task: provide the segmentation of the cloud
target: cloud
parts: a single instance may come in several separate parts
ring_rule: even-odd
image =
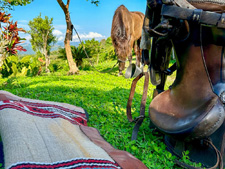
[[[58,30],[66,30],[66,25],[54,25],[54,28]]]
[[[65,36],[60,30],[55,30],[57,29],[53,30],[53,35],[56,36],[58,41],[63,41]]]
[[[106,37],[96,32],[90,32],[87,34],[80,34],[79,36],[81,39],[82,40],[86,40],[91,39],[95,38],[93,39],[99,40],[104,38]],[[74,35],[73,38],[74,43],[75,42],[79,42],[78,36],[77,35]]]
[[[26,24],[22,24],[18,23],[17,27],[18,25],[18,28],[23,28],[25,30],[30,30],[30,27]]]
[[[57,30],[53,30],[53,35],[58,37],[59,36],[63,35],[63,33],[61,31]]]
[[[59,38],[58,36],[58,41],[63,41],[65,37],[64,36],[60,36]]]
[[[18,23],[24,23],[28,24],[29,21],[27,20],[18,20]]]
[[[27,41],[31,40],[31,36],[29,35],[27,35],[24,37],[26,40]]]

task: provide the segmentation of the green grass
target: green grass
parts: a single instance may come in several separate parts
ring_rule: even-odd
[[[127,151],[139,159],[149,168],[159,169],[164,168],[177,168],[173,161],[176,158],[170,154],[166,149],[166,147],[162,141],[162,137],[154,136],[149,128],[149,123],[148,108],[151,101],[154,87],[150,83],[148,91],[148,96],[146,106],[146,117],[139,131],[137,141],[131,141],[131,135],[134,125],[133,123],[128,122],[126,115],[126,106],[129,95],[132,79],[126,79],[122,76],[118,77],[118,67],[115,67],[111,73],[100,73],[91,68],[89,71],[80,71],[79,75],[67,76],[63,73],[56,73],[44,76],[30,77],[23,77],[0,79],[0,89],[8,91],[18,96],[27,98],[63,102],[82,107],[89,113],[89,120],[88,125],[97,128],[105,139],[116,148],[118,149]],[[139,115],[140,105],[143,89],[144,77],[138,82],[133,102],[132,109],[134,118]],[[115,61],[99,64],[96,69],[103,71],[110,69],[115,63]],[[167,88],[173,82],[174,75],[168,78]]]

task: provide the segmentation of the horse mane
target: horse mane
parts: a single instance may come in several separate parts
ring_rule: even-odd
[[[117,48],[119,51],[119,48],[123,48],[123,51],[128,51],[126,52],[128,55],[129,49],[129,45],[126,44],[129,44],[129,38],[130,28],[129,23],[130,25],[128,18],[130,14],[130,13],[127,8],[123,5],[122,5],[118,7],[114,14],[112,24],[111,34],[112,42],[115,48]]]
[[[122,5],[118,7],[114,14],[113,19],[112,27],[111,31],[112,35],[115,35],[113,36],[121,39],[125,39],[127,35],[125,25],[127,21],[125,21],[124,15],[128,14],[129,12],[127,8],[123,5]]]
[[[143,19],[144,19],[145,15],[141,12],[137,11],[134,11],[130,13],[134,13],[138,15]]]

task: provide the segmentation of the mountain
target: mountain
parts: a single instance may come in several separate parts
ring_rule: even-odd
[[[22,47],[28,51],[24,52],[18,51],[18,54],[21,55],[31,55],[36,53],[34,52],[30,43],[22,43],[21,46],[24,46]],[[60,47],[64,48],[64,42],[60,42],[62,41],[58,42],[52,46],[51,51],[55,51],[56,50]],[[81,43],[78,42],[70,42],[71,46],[77,46]]]

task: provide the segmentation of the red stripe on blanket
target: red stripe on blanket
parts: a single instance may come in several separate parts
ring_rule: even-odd
[[[46,118],[62,118],[69,121],[73,124],[82,125],[87,126],[87,119],[85,114],[81,112],[75,111],[56,105],[47,104],[37,103],[28,102],[18,101],[5,100],[0,102],[0,110],[1,110],[9,108],[18,110],[32,115],[41,117]]]
[[[28,163],[30,162],[18,163],[13,165],[8,169],[32,169],[30,168],[35,169],[48,168],[46,169],[53,168],[65,168],[82,169],[120,169],[119,165],[118,164],[107,160],[101,159],[73,159],[73,160],[61,162],[54,163],[50,164],[38,163]]]

